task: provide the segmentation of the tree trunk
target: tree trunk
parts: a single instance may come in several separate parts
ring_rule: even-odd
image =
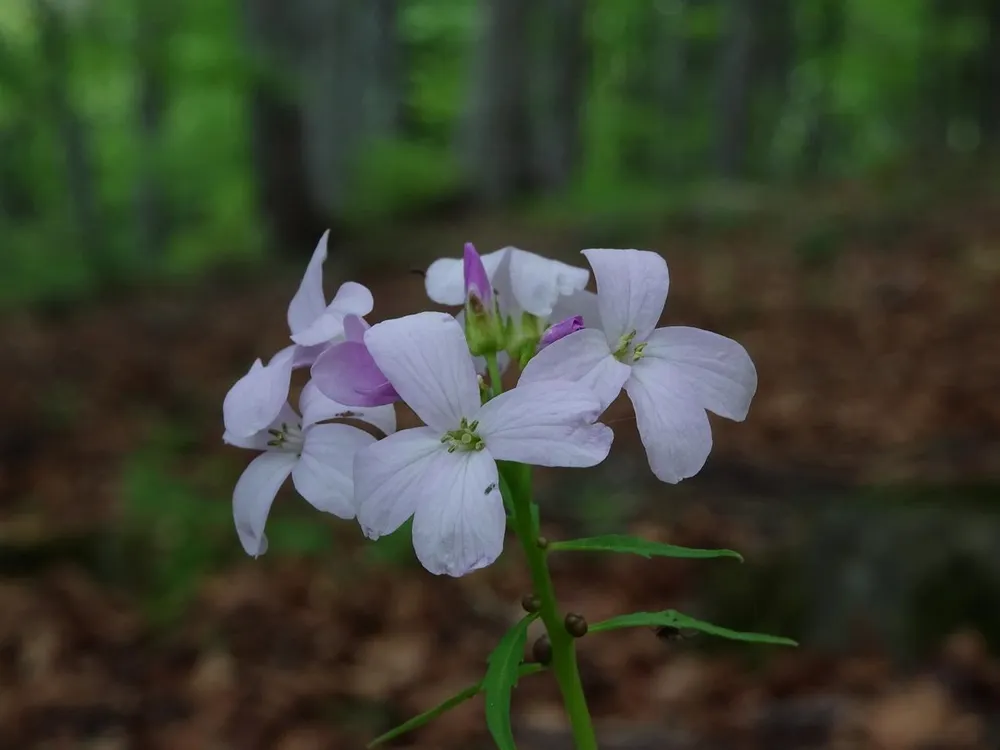
[[[716,170],[722,177],[735,178],[743,176],[747,157],[750,126],[750,101],[754,82],[753,57],[756,3],[749,0],[728,0],[727,23],[726,33],[720,49],[719,94],[716,152]]]
[[[994,142],[1000,138],[1000,0],[986,0],[986,25],[988,29],[988,38],[984,49],[982,67],[982,85],[979,93],[980,99],[980,126],[984,140]]]
[[[466,167],[469,182],[477,196],[485,202],[495,204],[507,202],[530,184],[532,161],[528,99],[528,37],[528,0],[482,0],[482,35],[477,46],[477,58],[467,122]]]
[[[301,111],[297,98],[297,49],[302,42],[294,27],[293,0],[244,0],[246,35],[257,66],[249,98],[249,115],[251,126],[251,150],[257,184],[259,205],[272,244],[289,256],[300,257],[311,252],[317,240],[330,223],[330,218],[313,196],[306,171],[306,152]]]
[[[816,177],[822,172],[826,155],[834,136],[830,110],[830,83],[834,74],[836,52],[843,38],[844,10],[841,0],[825,0],[815,44],[811,53],[823,61],[824,68],[821,88],[816,92],[808,121],[803,152],[802,169],[805,177]]]
[[[758,0],[758,11],[761,22],[756,36],[754,57],[758,74],[759,108],[762,114],[755,129],[759,134],[755,144],[762,156],[761,162],[762,172],[773,173],[773,164],[771,160],[776,133],[789,101],[793,68],[795,63],[796,47],[794,18],[792,0]]]
[[[72,102],[69,87],[71,65],[68,34],[63,17],[50,0],[35,0],[41,53],[44,63],[45,93],[48,107],[61,141],[72,226],[78,240],[78,246],[88,257],[100,276],[106,277],[115,273],[114,265],[108,255],[104,239],[98,197],[99,191],[89,147],[87,128]]]
[[[588,53],[585,35],[586,0],[546,0],[539,6],[543,36],[536,67],[537,75],[534,160],[536,165],[535,177],[538,184],[545,189],[552,191],[566,187],[574,175],[580,159],[582,102],[585,91]]]
[[[137,66],[138,88],[136,99],[139,148],[139,165],[135,196],[135,208],[144,264],[151,265],[161,260],[170,242],[159,168],[163,118],[167,107],[167,62],[166,55],[167,39],[170,32],[169,20],[166,16],[171,7],[156,0],[138,0],[134,43]]]

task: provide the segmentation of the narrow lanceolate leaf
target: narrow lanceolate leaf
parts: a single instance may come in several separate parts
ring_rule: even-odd
[[[519,668],[523,657],[528,625],[538,615],[529,615],[520,621],[505,634],[489,657],[487,671],[482,684],[484,694],[487,726],[499,750],[515,750],[510,718],[511,690],[516,685],[519,675]]]
[[[626,535],[604,535],[595,537],[554,542],[549,544],[549,551],[602,551],[628,553],[639,555],[648,558],[656,556],[661,557],[696,559],[704,559],[725,557],[734,558],[742,562],[742,556],[735,551],[724,549],[695,549],[646,540]]]
[[[725,639],[766,644],[794,646],[798,645],[796,641],[782,637],[764,634],[735,631],[693,618],[672,610],[658,612],[638,612],[611,618],[589,626],[589,633],[632,627],[670,627],[694,630]]]
[[[470,686],[431,709],[412,718],[400,725],[392,729],[368,743],[367,747],[372,748],[394,739],[427,723],[480,693],[483,689],[483,681],[470,685]],[[517,677],[524,677],[541,671],[545,668],[539,663],[521,664]]]

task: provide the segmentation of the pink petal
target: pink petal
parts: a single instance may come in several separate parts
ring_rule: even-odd
[[[357,341],[346,341],[330,347],[318,358],[311,371],[312,378],[321,392],[328,398],[348,406],[371,407],[391,404],[399,400],[399,395],[379,368],[365,344]]]

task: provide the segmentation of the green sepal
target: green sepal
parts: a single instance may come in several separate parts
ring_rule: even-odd
[[[797,642],[788,638],[764,634],[736,631],[693,618],[673,610],[666,610],[659,612],[639,612],[618,616],[589,626],[590,633],[633,627],[669,627],[694,630],[710,635],[731,640],[774,645],[799,646]]]
[[[603,551],[635,554],[646,558],[657,557],[664,557],[690,559],[706,559],[727,557],[743,561],[743,557],[737,552],[725,549],[695,549],[652,541],[626,535],[605,535],[589,538],[550,542],[549,551]]]
[[[368,743],[367,747],[372,748],[391,740],[428,723],[432,720],[479,694],[483,689],[483,682],[481,681],[470,686],[444,701],[437,706],[412,718],[400,725],[386,732]],[[527,663],[521,665],[518,671],[519,678],[543,671],[546,667],[537,663]]]

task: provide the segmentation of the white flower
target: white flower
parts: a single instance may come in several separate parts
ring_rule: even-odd
[[[654,474],[663,481],[673,483],[696,474],[704,464],[713,444],[706,409],[726,418],[743,421],[757,386],[757,373],[745,349],[734,341],[714,333],[690,327],[656,328],[666,300],[669,282],[666,262],[657,253],[635,250],[592,249],[583,251],[592,267],[598,285],[599,328],[586,318],[587,327],[547,346],[528,363],[521,377],[522,383],[559,379],[583,383],[593,390],[605,409],[624,387],[634,405],[639,432]]]
[[[238,534],[246,553],[256,557],[266,552],[267,544],[264,528],[269,511],[278,490],[290,474],[297,490],[308,502],[318,509],[346,519],[354,518],[353,463],[356,451],[375,442],[375,438],[364,430],[343,423],[317,424],[325,419],[352,418],[368,422],[387,434],[395,430],[395,414],[392,406],[348,407],[327,399],[311,381],[304,388],[300,398],[301,418],[285,401],[268,427],[250,436],[237,435],[227,431],[223,437],[224,441],[235,446],[263,452],[250,463],[236,484],[233,497],[233,513]],[[259,367],[259,359],[255,366],[253,383],[271,393],[275,390],[269,381],[284,376]],[[242,406],[253,411],[262,400],[247,391],[245,400],[235,399],[230,408],[238,411]]]
[[[312,256],[300,285],[289,305],[287,316],[293,344],[279,351],[265,367],[258,358],[246,375],[234,384],[224,400],[223,411],[226,431],[235,436],[247,438],[267,428],[277,416],[287,398],[292,370],[312,365],[319,356],[331,343],[344,338],[344,320],[349,316],[361,317],[371,312],[373,305],[372,293],[361,284],[350,282],[343,283],[329,306],[325,302],[322,273],[327,254],[328,230],[322,236]]]
[[[428,426],[401,431],[359,451],[355,459],[355,489],[358,519],[370,539],[392,532],[413,515],[413,545],[419,561],[432,573],[459,576],[492,563],[502,550],[506,522],[496,463],[497,459],[546,466],[594,466],[607,456],[613,437],[608,427],[594,423],[601,406],[589,389],[558,381],[519,386],[481,405],[476,374],[461,326],[451,315],[427,312],[377,324],[365,333],[365,345],[398,394]]]
[[[506,316],[517,318],[523,311],[548,321],[561,297],[571,295],[585,288],[589,279],[589,271],[513,247],[506,247],[500,250],[480,256],[491,284],[496,291],[501,313]],[[433,262],[427,270],[425,281],[428,296],[439,304],[457,306],[467,302],[463,259],[442,258]],[[565,317],[577,313],[568,313]]]
[[[325,344],[343,335],[344,317],[348,315],[365,316],[373,310],[373,298],[369,289],[355,282],[346,282],[340,286],[332,301],[327,306],[323,289],[322,268],[326,259],[329,230],[322,236],[307,267],[299,288],[290,303],[287,313],[287,318],[294,342],[302,346],[309,346]]]

